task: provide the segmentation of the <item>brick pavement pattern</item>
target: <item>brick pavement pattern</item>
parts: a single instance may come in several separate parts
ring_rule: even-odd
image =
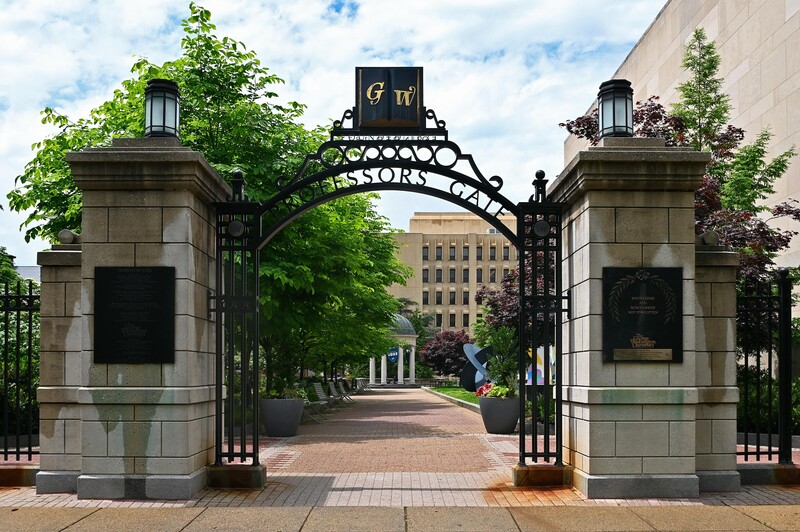
[[[572,488],[516,488],[511,484],[510,469],[517,461],[518,436],[486,435],[479,414],[447,402],[423,390],[415,389],[378,389],[355,397],[355,402],[327,414],[327,419],[320,424],[304,424],[295,438],[267,439],[262,445],[260,458],[267,468],[267,487],[252,491],[205,489],[188,500],[162,501],[78,500],[74,494],[37,495],[34,488],[0,488],[0,507],[138,508],[143,507],[323,507],[346,506],[427,507],[620,506],[634,507],[690,505],[723,506],[800,504],[800,487],[749,486],[737,493],[706,493],[696,499],[678,499],[588,500]]]

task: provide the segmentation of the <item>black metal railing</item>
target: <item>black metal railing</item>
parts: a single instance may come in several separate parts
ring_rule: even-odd
[[[0,366],[0,430],[3,460],[32,460],[34,455],[38,454],[39,408],[36,396],[39,380],[39,320],[40,302],[39,287],[29,280],[26,284],[18,282],[14,285],[3,284],[0,296]]]
[[[736,454],[742,455],[745,461],[777,458],[780,463],[792,463],[792,412],[791,389],[792,381],[791,324],[791,301],[792,283],[788,276],[788,270],[782,269],[774,283],[763,282],[746,285],[737,299],[737,373],[740,396],[737,412],[737,419],[740,447]]]

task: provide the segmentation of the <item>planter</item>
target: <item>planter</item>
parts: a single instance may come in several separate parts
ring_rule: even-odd
[[[479,397],[479,402],[481,414],[486,431],[493,434],[509,434],[514,432],[519,418],[519,397],[510,398],[488,397]]]
[[[300,398],[298,399],[261,399],[259,404],[260,408],[260,417],[265,427],[266,435],[274,437],[288,437],[296,435],[302,418],[304,406],[304,399]]]

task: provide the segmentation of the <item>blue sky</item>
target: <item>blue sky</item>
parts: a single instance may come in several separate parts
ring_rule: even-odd
[[[308,105],[305,121],[308,125],[327,124],[353,105],[354,66],[418,65],[425,68],[425,105],[446,121],[452,139],[473,156],[485,176],[500,175],[505,182],[504,192],[517,202],[527,198],[535,170],[542,169],[552,178],[564,167],[562,146],[567,134],[556,124],[584,113],[596,96],[599,84],[610,77],[664,5],[664,0],[410,0],[403,2],[339,0],[209,0],[197,2],[210,10],[219,35],[243,41],[271,70],[287,82],[278,89],[281,101],[295,100]],[[180,54],[181,19],[189,14],[188,0],[0,0],[0,111],[0,240],[22,265],[35,264],[35,254],[48,246],[41,242],[25,243],[19,226],[23,217],[9,211],[5,196],[32,156],[31,144],[54,132],[41,124],[39,111],[49,105],[75,119],[109,98],[122,80],[127,79],[136,56],[145,56],[159,64]],[[413,211],[454,210],[449,204],[419,195],[385,193],[378,207],[399,229],[405,229]]]

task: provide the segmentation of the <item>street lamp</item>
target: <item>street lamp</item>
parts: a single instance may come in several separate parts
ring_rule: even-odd
[[[598,94],[598,137],[633,137],[633,91],[629,80],[615,79],[601,83]]]
[[[145,137],[178,137],[179,119],[179,103],[180,97],[177,84],[169,80],[161,79],[153,79],[148,81],[145,91]]]

